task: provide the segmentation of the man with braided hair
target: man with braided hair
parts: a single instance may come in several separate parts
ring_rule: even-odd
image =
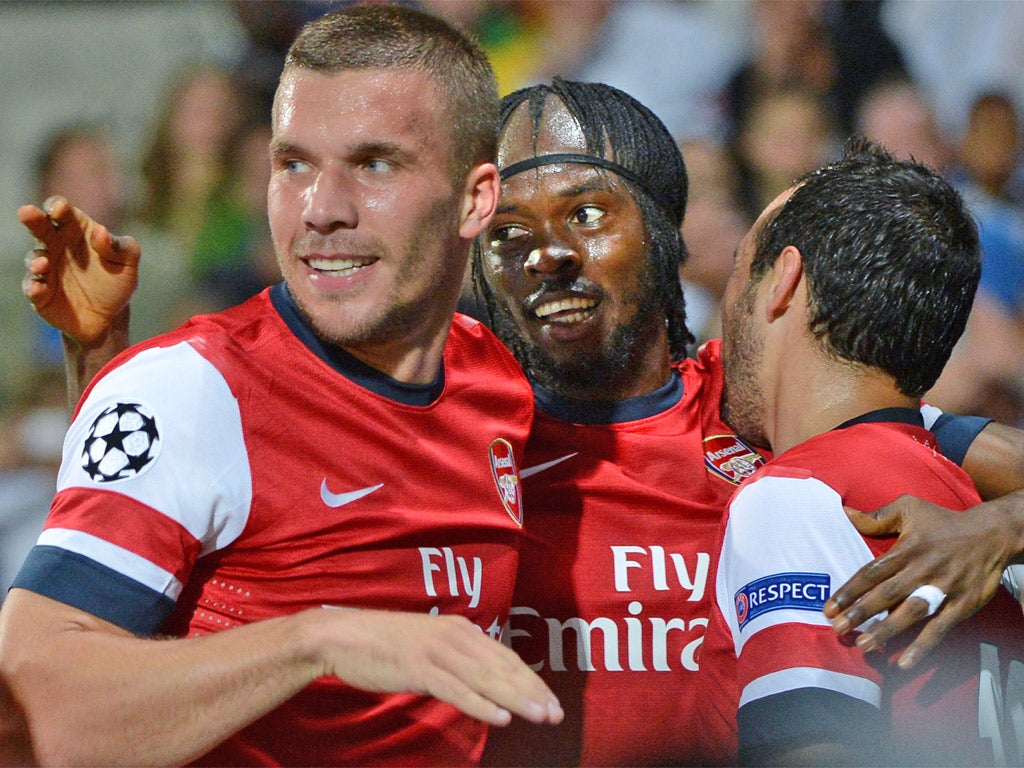
[[[522,470],[527,519],[510,627],[512,647],[545,679],[565,705],[566,719],[555,732],[544,734],[513,726],[507,734],[493,732],[483,759],[491,764],[655,764],[693,759],[697,736],[689,726],[701,697],[692,683],[711,601],[709,574],[714,536],[724,504],[746,472],[764,462],[761,454],[719,418],[721,371],[716,343],[702,350],[696,360],[685,358],[688,333],[678,270],[686,254],[680,232],[687,196],[687,172],[675,142],[658,118],[628,95],[606,85],[556,81],[507,95],[502,102],[498,159],[503,184],[498,214],[477,242],[474,267],[497,334],[512,348],[532,379],[538,409]]]

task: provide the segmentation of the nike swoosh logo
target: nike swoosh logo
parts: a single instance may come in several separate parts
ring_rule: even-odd
[[[330,492],[327,486],[326,478],[324,478],[321,486],[320,493],[322,501],[328,506],[332,508],[338,508],[364,497],[381,488],[383,483],[353,491],[337,494]]]
[[[522,469],[519,474],[521,479],[524,479],[555,466],[577,455],[577,452],[572,453],[542,464]]]

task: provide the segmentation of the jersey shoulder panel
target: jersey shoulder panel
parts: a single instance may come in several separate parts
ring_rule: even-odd
[[[124,495],[177,521],[203,544],[205,552],[215,549],[236,537],[245,523],[251,497],[251,477],[238,403],[221,372],[188,343],[181,342],[168,346],[153,346],[142,350],[107,373],[89,392],[72,424],[65,443],[65,453],[58,479],[58,492],[71,488]]]

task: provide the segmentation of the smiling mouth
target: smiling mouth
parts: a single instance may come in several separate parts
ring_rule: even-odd
[[[334,277],[346,277],[354,274],[361,269],[374,263],[377,259],[371,258],[327,259],[314,259],[307,259],[308,266],[318,272]]]
[[[586,319],[598,303],[597,299],[578,297],[569,298],[545,302],[538,305],[533,311],[539,319],[554,323],[562,323],[566,324],[580,322]]]

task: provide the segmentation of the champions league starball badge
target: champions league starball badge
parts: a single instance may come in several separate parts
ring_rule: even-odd
[[[160,451],[161,441],[155,418],[149,409],[138,403],[119,403],[106,409],[95,418],[84,442],[82,457],[82,467],[95,482],[108,483],[135,477],[152,465]]]

